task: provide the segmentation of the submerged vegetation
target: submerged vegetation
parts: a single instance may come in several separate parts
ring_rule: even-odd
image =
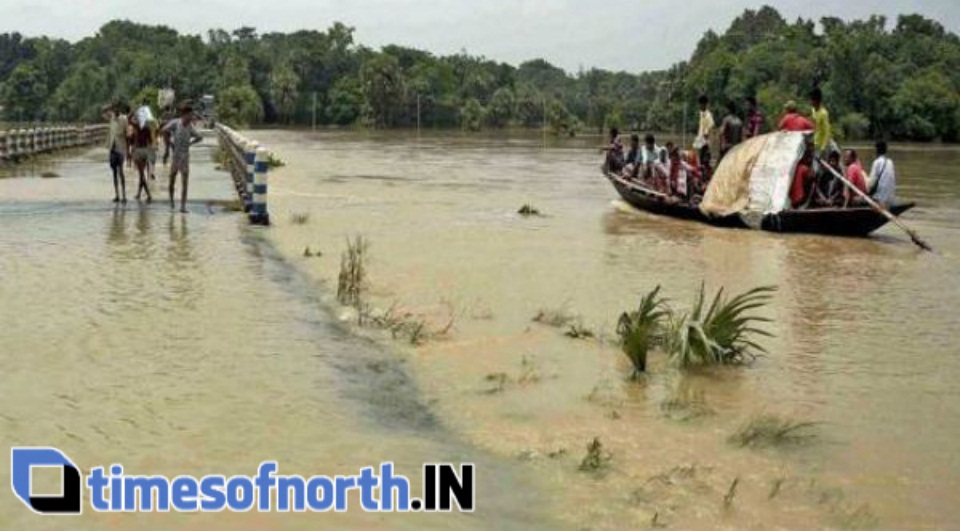
[[[524,204],[518,211],[517,213],[524,217],[535,216],[542,216],[541,212],[536,208],[528,204]]]
[[[669,353],[671,362],[681,370],[695,367],[744,363],[765,350],[751,338],[755,335],[771,336],[768,332],[756,327],[757,323],[769,322],[767,318],[755,315],[751,312],[767,304],[776,288],[769,286],[755,288],[728,300],[720,288],[710,304],[706,306],[705,288],[702,284],[690,313],[677,314],[660,295],[660,285],[642,297],[637,310],[623,313],[618,321],[617,332],[622,350],[634,368],[632,376],[636,380],[646,369],[648,352],[655,346],[661,346]]]
[[[730,443],[741,447],[754,448],[777,447],[802,443],[808,441],[815,436],[810,430],[816,426],[815,422],[797,421],[783,418],[769,414],[763,414],[752,418],[744,424],[733,434],[728,439]]]
[[[534,322],[558,328],[562,328],[578,321],[579,317],[564,307],[559,308],[541,308],[532,319]]]
[[[587,451],[579,466],[579,471],[597,473],[602,471],[608,466],[609,462],[612,458],[612,454],[603,450],[603,446],[599,438],[595,437],[587,446]]]
[[[618,322],[617,331],[623,351],[630,361],[634,369],[632,377],[636,379],[646,371],[647,357],[649,349],[662,338],[662,322],[670,315],[665,300],[658,295],[662,287],[658,286],[642,298],[637,310],[623,313]]]
[[[359,309],[362,303],[362,294],[366,287],[366,266],[365,261],[369,246],[368,242],[361,236],[356,236],[353,240],[347,239],[347,248],[341,256],[341,262],[338,280],[337,299],[341,304]]]
[[[705,287],[701,285],[697,298],[690,313],[672,317],[666,347],[674,364],[681,368],[700,366],[736,364],[751,360],[758,353],[765,352],[764,348],[751,339],[752,335],[770,336],[772,334],[754,326],[758,323],[769,322],[769,319],[754,315],[749,312],[767,304],[776,288],[769,286],[754,288],[729,300],[724,296],[723,287],[719,289],[708,307],[706,306]]]

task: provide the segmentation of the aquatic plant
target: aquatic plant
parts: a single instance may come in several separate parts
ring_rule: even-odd
[[[281,159],[273,152],[269,152],[267,156],[267,165],[270,169],[282,167],[286,166],[286,162]]]
[[[362,294],[366,287],[366,267],[365,262],[369,244],[362,236],[358,235],[353,240],[347,239],[347,249],[341,256],[341,263],[338,281],[337,300],[344,305],[359,308],[361,304]]]
[[[485,381],[494,383],[494,387],[490,388],[485,391],[488,394],[494,394],[503,392],[505,390],[506,386],[510,379],[508,374],[504,372],[500,372],[496,373],[492,373],[485,376]]]
[[[534,383],[541,382],[542,376],[539,364],[534,357],[524,355],[521,360],[521,372],[517,380],[518,385],[524,385]]]
[[[576,321],[578,317],[570,312],[565,308],[549,309],[543,308],[531,319],[535,322],[549,326],[561,328],[570,324]]]
[[[642,297],[637,310],[623,313],[618,322],[617,331],[622,349],[634,367],[632,378],[637,379],[646,369],[647,355],[649,350],[662,336],[662,324],[670,313],[665,300],[659,296],[661,288],[659,285]]]
[[[740,479],[739,477],[736,477],[731,483],[726,494],[723,499],[723,503],[725,508],[729,509],[732,505],[734,498],[735,498]]]
[[[715,414],[715,412],[708,404],[702,390],[688,389],[683,389],[672,393],[670,397],[663,400],[660,404],[660,411],[663,416],[675,421],[684,422]]]
[[[566,336],[575,339],[591,339],[596,337],[594,332],[582,324],[580,323],[572,323],[564,334]]]
[[[292,224],[299,225],[303,225],[309,222],[309,213],[293,213],[290,218]]]
[[[702,283],[697,298],[690,313],[671,317],[666,342],[666,346],[672,361],[680,369],[700,366],[735,364],[750,361],[759,353],[765,352],[764,348],[752,340],[753,335],[772,336],[768,332],[756,327],[757,323],[769,322],[771,320],[749,313],[769,303],[776,286],[763,286],[752,289],[729,300],[725,297],[723,287],[718,290],[710,305],[706,306],[705,289]]]
[[[764,414],[752,418],[744,424],[728,438],[729,442],[738,446],[751,448],[776,447],[805,442],[813,438],[814,434],[810,433],[810,429],[817,425],[813,422],[785,419],[769,414]]]
[[[587,445],[587,452],[580,464],[579,470],[586,472],[598,472],[607,466],[613,455],[603,451],[603,446],[598,436],[596,437]]]
[[[440,337],[450,333],[456,321],[456,315],[452,310],[446,324],[441,328],[432,328],[428,320],[409,311],[400,311],[398,302],[394,302],[387,310],[378,310],[362,302],[358,308],[358,325],[363,327],[367,325],[389,331],[392,338],[396,340],[403,339],[415,346],[421,345],[431,339]]]
[[[528,204],[524,204],[518,211],[517,213],[524,217],[531,216],[542,216],[541,212],[536,208]]]

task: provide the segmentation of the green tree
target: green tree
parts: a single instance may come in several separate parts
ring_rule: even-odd
[[[469,98],[460,109],[462,127],[467,130],[474,131],[479,131],[482,127],[483,122],[486,114],[486,110],[480,102],[474,98]]]
[[[330,101],[326,110],[327,116],[331,123],[342,126],[353,124],[361,115],[363,111],[364,98],[359,79],[351,76],[342,78],[333,86],[330,92]]]
[[[956,91],[951,89],[949,82],[943,73],[932,69],[928,69],[917,75],[912,77],[903,83],[891,101],[894,111],[899,118],[899,126],[896,130],[898,136],[926,141],[938,138],[949,141],[957,140],[960,135],[960,125],[957,121],[957,114],[960,107],[960,97]]]
[[[31,63],[21,63],[13,70],[0,88],[0,100],[3,104],[7,119],[20,121],[42,119],[45,113],[47,96],[47,84],[41,73]]]
[[[230,87],[222,90],[217,94],[217,109],[219,120],[234,127],[245,127],[255,123],[263,118],[263,107],[261,99],[255,90],[250,85]]]
[[[49,109],[48,116],[52,119],[58,121],[96,121],[100,120],[101,108],[110,96],[106,70],[90,60],[75,65],[67,77],[56,89],[49,101]]]
[[[404,95],[404,80],[397,58],[387,54],[377,54],[363,64],[360,70],[361,87],[367,104],[372,114],[371,118],[376,126],[392,126],[400,113],[400,105],[403,101]]]
[[[270,91],[272,103],[279,113],[282,121],[288,123],[292,120],[298,96],[298,90],[300,79],[289,64],[284,63],[275,68],[270,77],[271,91]]]
[[[489,124],[494,127],[502,128],[509,124],[513,118],[516,105],[516,99],[513,90],[503,86],[494,93],[488,106],[487,113],[487,119]]]

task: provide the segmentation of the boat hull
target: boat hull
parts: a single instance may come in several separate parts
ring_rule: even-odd
[[[833,208],[785,211],[764,216],[761,225],[762,230],[783,233],[805,233],[844,236],[866,236],[880,228],[888,222],[887,218],[870,207],[856,207],[852,208]],[[682,203],[657,192],[615,176],[607,175],[619,195],[628,203],[637,209],[660,215],[687,220],[696,221],[714,226],[734,228],[748,228],[739,215],[720,217],[707,216],[697,207]],[[914,207],[913,202],[893,204],[889,209],[896,217]]]

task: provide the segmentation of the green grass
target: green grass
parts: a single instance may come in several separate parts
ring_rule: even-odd
[[[765,349],[753,340],[754,335],[768,336],[772,335],[756,325],[771,321],[750,312],[768,304],[777,288],[770,286],[764,286],[752,289],[729,300],[725,297],[723,287],[718,290],[711,303],[707,306],[704,286],[702,284],[692,309],[689,313],[671,316],[666,346],[674,365],[682,369],[701,366],[738,364],[752,361],[758,353],[764,353]]]
[[[666,305],[666,300],[659,296],[662,287],[658,286],[642,298],[636,311],[622,313],[618,321],[617,332],[622,350],[631,363],[634,369],[632,376],[635,380],[646,370],[648,351],[662,338],[663,324],[670,312]]]

